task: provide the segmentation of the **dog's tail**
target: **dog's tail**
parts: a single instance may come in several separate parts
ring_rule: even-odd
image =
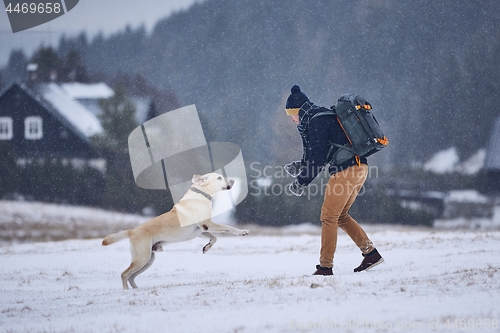
[[[108,235],[103,239],[102,244],[104,246],[106,246],[122,240],[129,237],[129,230],[125,230],[118,233]]]

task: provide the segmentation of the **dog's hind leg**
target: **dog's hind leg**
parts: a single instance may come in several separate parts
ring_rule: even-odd
[[[205,253],[214,245],[217,240],[217,238],[212,234],[208,232],[204,232],[199,235],[208,238],[209,238],[209,243],[206,244],[203,248],[203,253]]]
[[[151,257],[147,264],[139,270],[132,274],[128,279],[128,281],[132,287],[133,288],[138,288],[136,284],[135,283],[135,279],[137,276],[145,271],[154,263],[155,259],[155,254],[153,251],[151,254]]]
[[[131,286],[134,288],[138,288],[134,281],[134,278],[141,273],[150,266],[151,257],[153,257],[151,250],[151,244],[144,243],[132,249],[132,262],[128,268],[121,274],[122,283],[124,289],[128,289],[128,283],[132,279]],[[136,273],[140,271],[140,273],[136,274]]]

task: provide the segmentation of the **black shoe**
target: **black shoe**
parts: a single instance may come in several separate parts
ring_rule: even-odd
[[[362,262],[358,267],[354,269],[354,272],[360,272],[366,270],[368,270],[384,262],[384,260],[375,248],[374,250],[367,254],[362,254],[364,258]]]
[[[312,274],[314,275],[318,275],[329,276],[334,275],[332,269],[333,268],[321,267],[320,265],[316,265],[316,269],[318,269]]]

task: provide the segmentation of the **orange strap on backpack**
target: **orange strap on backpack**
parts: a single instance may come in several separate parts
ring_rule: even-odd
[[[377,142],[378,142],[383,145],[385,146],[389,144],[389,141],[387,137],[385,136],[381,139],[382,138],[377,138]]]

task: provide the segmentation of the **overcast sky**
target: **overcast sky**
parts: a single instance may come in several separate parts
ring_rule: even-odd
[[[85,30],[88,37],[93,37],[100,31],[108,35],[123,29],[129,24],[134,28],[144,24],[149,32],[157,21],[175,12],[187,9],[193,4],[204,0],[80,0],[76,7],[62,16],[54,20],[22,32],[12,33],[9,21],[4,6],[0,3],[0,67],[6,66],[11,49],[22,48],[28,56],[41,44],[57,46],[59,39],[61,35],[73,36]]]

